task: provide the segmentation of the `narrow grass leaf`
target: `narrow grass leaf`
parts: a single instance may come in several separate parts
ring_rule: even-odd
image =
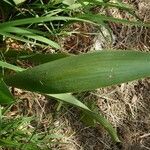
[[[20,36],[14,35],[10,33],[0,31],[0,34],[4,36],[9,37],[13,39],[18,40],[23,42],[32,44],[37,46],[44,47],[47,45],[36,43],[37,42],[32,42],[32,41]]]
[[[17,72],[25,70],[26,69],[24,69],[20,67],[18,67],[14,65],[10,64],[6,62],[0,61],[0,67],[6,68],[12,70],[16,71]]]
[[[88,20],[86,20],[79,18],[68,17],[60,16],[52,16],[46,15],[48,16],[34,18],[20,19],[14,21],[10,21],[6,22],[0,24],[0,32],[4,29],[2,28],[6,28],[7,25],[7,27],[10,26],[17,26],[29,24],[39,23],[43,22],[54,21],[61,21],[59,20],[66,21],[76,21],[85,22],[93,24],[97,25],[96,24]]]
[[[73,105],[79,108],[85,112],[93,119],[98,123],[102,125],[108,132],[112,138],[114,142],[120,142],[119,138],[118,138],[116,130],[112,127],[112,126],[103,116],[92,111],[85,105],[73,96],[72,95],[67,93],[68,94],[49,94],[47,95],[58,99],[59,99],[59,101],[65,102],[69,104]]]
[[[16,62],[16,60],[21,60],[19,61],[23,60],[36,64],[40,64],[52,61],[66,57],[72,56],[70,55],[72,54],[62,53],[52,54],[48,54],[38,53],[28,52],[24,50],[20,51],[15,51],[17,50],[10,49],[7,51],[4,49],[0,49],[0,50],[3,54],[5,58],[5,60]]]
[[[107,3],[103,1],[99,1],[95,0],[91,1],[92,0],[81,0],[79,1],[89,2],[89,4],[102,5],[100,6],[109,7],[120,8],[120,9],[129,11],[133,11],[134,8],[130,5],[120,2],[107,2]]]
[[[5,27],[7,28],[3,28],[3,32],[9,33],[13,33],[18,34],[22,36],[26,36],[25,37],[33,39],[49,45],[57,49],[61,48],[60,47],[56,42],[49,40],[49,39],[42,36],[36,34],[28,30],[17,27]]]
[[[116,2],[108,2],[93,0],[95,1],[87,0],[82,0],[85,2],[89,2],[89,5],[93,4],[97,6],[102,6],[106,8],[107,6],[107,8],[111,7],[121,9],[119,10],[123,10],[134,16],[139,19],[139,17],[137,16],[135,12],[135,8],[132,7],[132,6],[125,3],[119,2],[120,1]]]

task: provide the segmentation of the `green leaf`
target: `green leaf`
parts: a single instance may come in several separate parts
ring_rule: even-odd
[[[18,34],[19,37],[17,38],[20,38],[20,41],[22,37],[25,37],[36,40],[49,45],[57,49],[61,48],[60,47],[56,42],[49,40],[49,39],[42,36],[36,34],[26,29],[21,28],[17,27],[5,27],[7,28],[3,28],[2,33],[2,34],[7,36],[9,33],[13,33]],[[18,35],[14,36],[14,37],[18,37],[16,36]]]
[[[18,5],[26,1],[27,0],[13,0],[16,5]]]
[[[69,6],[74,4],[75,2],[75,0],[63,0],[63,4],[65,4]]]
[[[92,111],[85,105],[73,96],[70,94],[49,94],[47,95],[58,99],[59,99],[59,101],[65,102],[75,106],[83,110],[87,115],[88,117],[89,115],[92,119],[96,120],[96,122],[100,124],[107,130],[111,137],[112,137],[113,141],[118,142],[120,142],[119,138],[118,138],[116,130],[112,127],[112,126],[103,116]]]
[[[116,1],[118,2],[108,2],[109,0],[107,0],[103,1],[105,0],[99,0],[101,1],[95,0],[90,1],[92,0],[82,0],[80,1],[89,2],[89,5],[93,4],[97,6],[102,6],[106,8],[107,6],[107,8],[111,7],[121,9],[119,10],[123,10],[134,16],[139,19],[140,18],[136,15],[135,10],[133,7],[133,6],[127,4],[122,2]],[[104,1],[106,1],[108,1],[106,2]]]
[[[96,89],[97,88],[109,86],[142,78],[150,76],[150,53],[139,52],[133,51],[107,51],[105,50],[101,52],[90,53],[86,54],[82,54],[78,56],[72,56],[60,59],[40,65],[24,71],[16,73],[16,74],[5,78],[6,83],[11,86],[37,92],[53,94],[62,93],[78,92]]]
[[[9,148],[18,148],[22,145],[21,144],[15,141],[11,141],[10,139],[0,139],[0,146],[3,146]]]
[[[28,52],[24,50],[20,51],[15,51],[17,50],[10,49],[7,51],[4,49],[0,49],[0,50],[3,54],[5,58],[5,60],[13,60],[11,61],[16,62],[17,60],[21,60],[19,61],[23,60],[28,61],[35,64],[40,64],[56,60],[62,58],[71,56],[71,54],[63,53],[52,54],[48,54],[38,53]]]
[[[14,99],[8,88],[5,83],[1,78],[0,80],[0,104],[10,104],[14,102]]]
[[[15,72],[26,70],[20,67],[18,67],[14,65],[10,64],[6,62],[0,61],[0,67],[2,67],[12,70],[17,71]]]
[[[17,26],[29,24],[39,23],[43,22],[54,21],[61,21],[59,20],[66,21],[76,21],[85,22],[93,24],[97,25],[96,24],[90,21],[78,18],[69,17],[59,16],[52,16],[46,15],[48,16],[40,17],[36,17],[38,18],[32,17],[34,18],[21,19],[17,19],[19,20],[5,22],[0,24],[0,32],[4,30],[3,29],[9,26]]]
[[[116,18],[109,16],[97,14],[84,14],[80,16],[78,16],[79,18],[84,20],[88,20],[92,22],[99,23],[105,21],[118,23],[123,24],[134,26],[141,26],[150,27],[150,23],[145,23],[141,21],[128,21],[130,20]]]
[[[39,43],[33,42],[32,41],[27,39],[20,36],[14,35],[10,33],[0,31],[0,34],[4,36],[9,37],[13,39],[18,40],[23,42],[28,43],[39,46],[43,47],[44,45]]]
[[[15,66],[6,62],[0,61],[0,67],[2,67],[12,70],[17,71],[15,72],[26,70],[20,67]]]
[[[84,111],[82,111],[84,112],[80,114],[82,122],[83,122],[88,126],[95,127],[96,126],[96,122],[95,118],[94,118],[89,114]],[[86,106],[92,111],[98,114],[99,114],[99,111],[94,100],[92,98],[91,100],[86,102]]]

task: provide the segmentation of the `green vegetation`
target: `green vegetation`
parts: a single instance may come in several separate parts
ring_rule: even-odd
[[[63,135],[53,134],[54,129],[52,128],[42,132],[38,133],[39,127],[34,125],[34,121],[37,119],[33,117],[20,116],[19,118],[8,118],[10,117],[5,114],[9,112],[10,112],[11,107],[10,107],[6,109],[5,107],[5,109],[1,107],[1,114],[0,125],[1,123],[0,130],[0,144],[3,148],[18,149],[31,150],[36,149],[38,150],[43,149],[47,149],[47,150],[51,148],[51,144],[54,142],[51,140],[56,139],[63,138]]]
[[[7,50],[4,46],[0,48],[2,55],[0,63],[1,68],[0,99],[1,105],[10,105],[14,103],[15,99],[9,90],[8,86],[14,87],[42,94],[56,99],[62,102],[68,103],[79,108],[95,122],[103,126],[108,131],[114,142],[120,142],[119,138],[116,131],[108,121],[100,114],[90,109],[71,94],[69,93],[81,92],[122,83],[150,76],[150,54],[148,53],[132,51],[105,50],[101,52],[97,52],[85,54],[81,54],[77,56],[61,53],[61,48],[56,39],[65,34],[67,34],[66,27],[71,24],[77,22],[83,22],[91,24],[97,28],[104,27],[108,30],[111,37],[111,30],[108,25],[108,22],[120,23],[135,26],[141,26],[150,27],[150,23],[144,23],[138,19],[134,12],[133,8],[120,2],[113,3],[108,1],[94,0],[92,2],[89,0],[60,0],[46,1],[38,0],[27,2],[24,0],[15,0],[13,1],[3,0],[3,6],[0,6],[2,14],[2,20],[0,24],[0,33],[4,42],[8,37],[19,41],[32,44],[35,47],[42,48],[48,46],[50,46],[60,53],[56,54],[45,54],[22,51],[16,52],[11,49]],[[36,143],[40,143],[40,140],[28,142],[29,138],[27,138],[22,131],[18,131],[18,126],[31,119],[32,118],[22,118],[18,120],[12,120],[7,125],[3,116],[1,112],[1,137],[0,146],[7,147],[25,149],[42,149],[43,147],[38,147]],[[135,17],[135,20],[129,21],[124,19],[114,18],[110,16],[99,14],[95,14],[90,9],[96,6],[105,8],[114,7],[127,12]],[[17,60],[22,61],[26,60],[34,66],[29,69],[17,65]],[[19,140],[20,136],[25,136],[25,140],[21,141]],[[24,148],[23,143],[29,143],[28,147]],[[7,131],[7,135],[6,137],[3,133]],[[11,126],[8,131],[6,127]],[[13,132],[9,131],[13,128]],[[12,137],[16,137],[13,140]]]

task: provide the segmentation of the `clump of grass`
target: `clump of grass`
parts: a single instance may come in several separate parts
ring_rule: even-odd
[[[27,150],[31,149],[32,150],[50,149],[54,142],[54,140],[58,138],[58,139],[64,137],[61,135],[55,134],[53,128],[49,128],[46,130],[41,131],[40,127],[39,125],[35,123],[36,118],[33,117],[35,116],[30,117],[19,115],[15,115],[11,109],[14,106],[9,106],[11,107],[1,107],[1,111],[0,130],[0,147],[3,148],[14,149]]]

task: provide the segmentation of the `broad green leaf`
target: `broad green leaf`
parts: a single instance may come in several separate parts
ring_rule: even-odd
[[[96,126],[96,122],[95,118],[94,118],[89,114],[87,112],[83,111],[84,112],[80,113],[81,121],[83,122],[88,126],[95,127]],[[92,98],[91,97],[90,101],[86,101],[85,104],[91,111],[96,113],[99,114],[99,111],[95,102],[97,102]]]
[[[0,104],[10,104],[14,102],[14,99],[7,86],[3,80],[1,78],[0,80]]]
[[[81,116],[81,121],[86,125],[91,127],[95,127],[96,125],[96,120],[89,114],[85,112],[83,112],[79,115]]]
[[[118,142],[120,142],[119,138],[118,138],[116,130],[112,127],[112,126],[103,116],[92,111],[85,105],[73,96],[70,94],[49,94],[47,95],[58,99],[59,99],[59,100],[70,104],[80,108],[81,109],[89,116],[93,119],[97,121],[96,122],[101,124],[108,132],[111,136],[113,140],[113,141]]]
[[[82,54],[78,56],[72,56],[60,59],[40,65],[24,71],[16,73],[16,74],[11,76],[5,77],[5,80],[8,85],[28,90],[37,92],[53,94],[63,93],[78,92],[96,89],[97,88],[109,86],[142,78],[150,76],[150,53],[139,52],[133,51],[109,51],[105,50],[101,52],[90,53],[86,54]]]

